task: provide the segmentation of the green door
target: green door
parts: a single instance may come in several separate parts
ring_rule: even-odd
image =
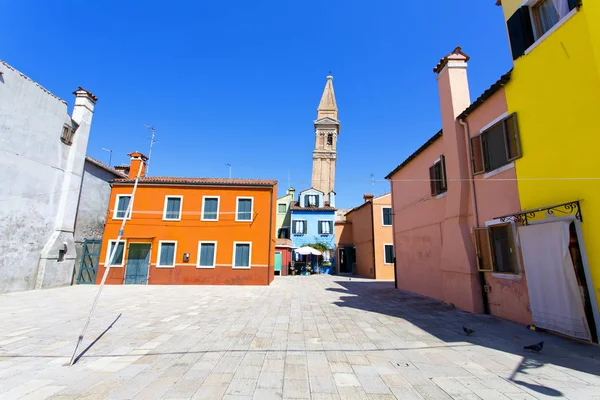
[[[147,284],[150,255],[150,250],[151,246],[150,243],[133,243],[129,245],[127,260],[124,284]]]
[[[282,264],[282,256],[281,252],[276,252],[275,255],[275,267],[274,271],[279,271],[280,275],[281,274]]]

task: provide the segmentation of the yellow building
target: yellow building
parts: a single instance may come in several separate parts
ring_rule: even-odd
[[[600,295],[600,178],[600,169],[596,163],[600,144],[600,0],[499,0],[504,13],[514,64],[511,81],[505,88],[509,113],[517,113],[522,158],[514,160],[522,212],[509,217],[519,225],[524,222],[529,231],[519,229],[520,255],[526,271],[534,324],[572,336],[586,338],[582,328],[588,327],[588,340],[598,341],[600,317],[598,312]],[[560,260],[563,264],[553,269],[547,266],[552,252],[555,257],[571,256]],[[566,315],[570,320],[557,329],[555,320]],[[548,310],[553,307],[564,307],[563,312]],[[576,334],[573,325],[579,325],[580,332]]]

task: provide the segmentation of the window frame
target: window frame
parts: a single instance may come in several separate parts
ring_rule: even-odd
[[[285,203],[278,203],[277,206],[278,207],[277,212],[279,215],[283,215],[287,213],[288,209],[288,205]],[[282,212],[279,210],[280,206],[284,206],[286,211]]]
[[[393,226],[393,207],[389,206],[382,206],[381,208],[382,222],[382,226],[386,227],[391,226]],[[386,209],[390,209],[391,224],[385,224],[385,215],[384,210]]]
[[[120,240],[109,240],[107,244],[107,251],[105,255],[105,264],[104,262],[105,267],[110,266],[111,268],[116,267],[120,268],[124,267],[126,258],[127,242],[127,241],[122,239]],[[121,264],[110,264],[111,243],[123,243],[123,255],[122,259]]]
[[[181,221],[183,204],[183,196],[181,195],[165,195],[164,205],[163,212],[163,216],[162,220],[165,221]],[[170,198],[179,198],[180,200],[180,205],[177,219],[173,218],[166,218],[167,211],[168,199],[172,199]]]
[[[290,239],[290,227],[288,226],[282,226],[278,229],[277,234],[277,238],[280,239]],[[287,233],[288,234],[284,236],[286,237],[280,237],[281,231],[283,231],[284,229]]]
[[[486,227],[474,227],[474,234],[477,270],[480,272],[489,272],[498,277],[517,277],[522,275],[522,268],[519,257],[520,247],[518,241],[518,235],[514,222],[501,222],[493,221],[491,222],[486,222]],[[513,251],[511,255],[513,271],[511,272],[498,271],[497,258],[492,239],[492,230],[505,226],[509,235],[509,243],[511,246]],[[486,268],[481,261],[482,251],[479,234],[476,232],[480,231],[485,233],[488,243],[488,256],[491,263],[490,267]]]
[[[393,243],[384,243],[383,246],[384,260],[383,258],[384,264],[385,265],[394,265],[394,262],[395,252]],[[390,263],[386,262],[386,257],[387,253],[386,252],[386,248],[387,246],[391,246],[392,248],[392,259]]]
[[[304,207],[314,207],[318,208],[321,207],[320,202],[320,196],[317,194],[305,194],[304,201]],[[310,204],[310,200],[309,200],[311,196],[315,198],[315,204],[314,206]]]
[[[487,174],[495,171],[500,170],[523,156],[520,140],[520,134],[517,113],[505,113],[482,128],[477,135],[471,136],[469,146],[470,146],[471,170],[473,176],[483,174]],[[486,150],[487,142],[485,136],[500,124],[502,123],[504,144],[504,154],[506,157],[506,163],[494,169],[490,169],[489,164],[489,156]],[[516,146],[516,155],[510,156],[511,149],[509,138],[510,130],[507,129],[508,125],[512,121],[514,136],[514,142]],[[481,160],[481,169],[476,169],[475,154],[476,150],[480,154]],[[478,140],[479,145],[474,145],[474,140]]]
[[[254,210],[254,197],[252,196],[236,196],[236,208],[235,221],[238,222],[253,222]],[[244,200],[242,199],[247,199],[251,200],[250,219],[239,219],[239,200]]]
[[[329,220],[318,220],[318,234],[321,235],[332,235],[334,226],[333,221]],[[322,224],[323,222],[327,222],[329,226],[329,233],[323,233]]]
[[[440,155],[440,157],[430,166],[429,170],[430,182],[430,186],[431,196],[434,197],[440,196],[448,191],[448,187],[446,174],[445,159],[445,155]],[[439,168],[439,176],[438,173],[437,168]]]
[[[131,203],[132,201],[133,196],[130,194],[117,194],[115,198],[115,202],[114,206],[112,219],[115,220],[122,220],[124,219],[129,220],[131,219],[132,209],[133,207]],[[129,197],[130,200],[128,205],[129,211],[128,216],[127,213],[127,208],[123,211],[126,215],[122,217],[118,217],[117,214],[120,210],[118,210],[119,200],[122,197]]]
[[[218,245],[217,241],[198,241],[198,248],[197,257],[196,268],[201,269],[212,269],[216,268],[217,251]],[[214,251],[213,262],[212,266],[204,266],[200,265],[201,255],[202,244],[214,244]]]
[[[252,242],[248,241],[234,241],[233,244],[232,264],[232,268],[235,269],[251,269],[252,261]],[[236,246],[242,244],[240,245],[247,244],[249,245],[249,253],[248,266],[237,266],[235,265],[236,259]]]
[[[558,18],[557,22],[550,27],[547,31],[542,33],[539,18],[539,10],[543,3],[547,1],[552,2],[554,0],[538,0],[534,4],[529,5],[531,12],[532,24],[534,31],[536,41],[542,37],[548,32],[556,25],[558,24],[563,17],[561,18],[559,11],[555,9]]]
[[[292,221],[292,230],[291,234],[296,235],[306,235],[307,233],[307,220],[305,219],[296,219]],[[301,233],[297,233],[295,232],[295,228],[296,222],[303,222],[303,232]]]
[[[207,195],[202,197],[201,221],[212,222],[218,222],[219,220],[220,204],[220,196],[217,196]],[[208,199],[217,199],[216,219],[208,219],[204,217],[205,205],[205,200]]]
[[[61,142],[67,145],[71,146],[73,142],[73,138],[75,133],[75,131],[72,126],[68,125],[69,124],[64,124],[62,129],[61,136]]]
[[[177,254],[177,248],[178,244],[176,240],[159,240],[158,245],[157,257],[156,262],[156,268],[175,268],[176,264]],[[173,257],[173,264],[171,265],[161,265],[160,262],[162,250],[162,246],[164,243],[175,244],[174,248]]]

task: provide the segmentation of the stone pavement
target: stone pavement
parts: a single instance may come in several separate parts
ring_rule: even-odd
[[[106,286],[81,350],[97,340],[73,367],[65,367],[98,286],[82,286],[0,295],[0,399],[222,399],[473,399],[600,398],[600,348],[576,343],[489,316],[473,315],[429,299],[393,289],[393,283],[325,276],[277,277],[270,287],[168,286]],[[544,340],[545,348],[540,355],[524,352],[522,346]],[[477,332],[469,338],[461,332],[463,324]]]

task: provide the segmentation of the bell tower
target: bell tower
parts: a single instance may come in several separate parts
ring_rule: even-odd
[[[337,152],[336,148],[338,136],[340,132],[340,122],[338,119],[338,112],[333,85],[333,77],[329,74],[317,111],[317,118],[314,122],[314,126],[316,139],[313,154],[312,183],[312,187],[325,193],[325,201],[329,201],[329,195],[334,189]]]

